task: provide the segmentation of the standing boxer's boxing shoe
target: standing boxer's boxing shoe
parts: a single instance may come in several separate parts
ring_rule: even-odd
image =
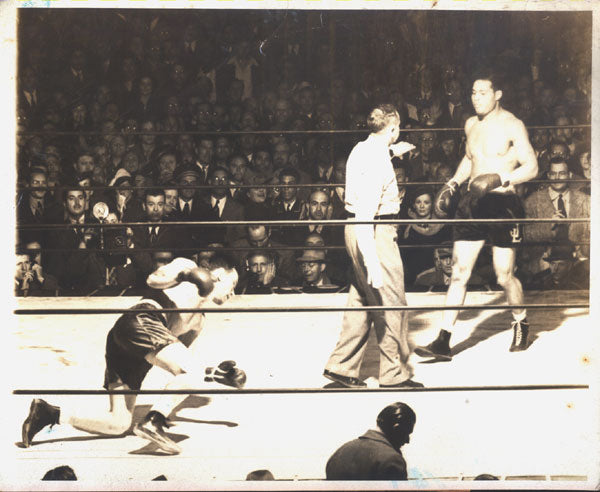
[[[165,416],[156,411],[150,411],[141,423],[137,423],[133,429],[134,434],[138,436],[151,441],[157,445],[160,449],[169,454],[178,454],[181,452],[181,448],[165,434],[164,427],[169,428],[171,425]]]
[[[523,351],[527,349],[528,344],[529,324],[526,318],[520,321],[513,321],[511,325],[514,331],[512,344],[509,350],[511,352]]]
[[[366,388],[366,383],[358,379],[359,378],[345,376],[332,372],[326,369],[323,373],[323,376],[343,386],[350,388]]]
[[[29,447],[34,436],[47,425],[53,426],[59,422],[60,411],[59,407],[50,405],[45,401],[41,399],[35,399],[31,402],[29,414],[22,426],[22,442],[25,447]]]
[[[449,344],[451,333],[445,330],[441,330],[437,338],[433,342],[426,346],[415,347],[414,352],[421,357],[427,357],[434,358],[445,361],[449,361],[452,359],[451,350]]]

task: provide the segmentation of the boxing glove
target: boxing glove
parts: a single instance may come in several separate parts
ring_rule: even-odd
[[[204,370],[206,374],[205,379],[206,382],[218,382],[218,383],[236,388],[243,388],[247,380],[246,373],[242,370],[236,367],[236,361],[228,360],[220,363],[216,368],[212,367],[208,367]]]
[[[500,175],[495,173],[490,173],[486,174],[482,174],[472,179],[469,185],[469,191],[473,194],[476,199],[479,199],[490,191],[503,185]]]
[[[177,282],[190,282],[195,284],[201,297],[206,297],[213,290],[214,284],[213,280],[209,271],[203,268],[197,267],[194,268],[186,269],[180,272],[177,276]]]
[[[442,187],[437,194],[434,201],[434,213],[437,218],[444,219],[453,218],[458,202],[458,184],[454,181],[450,181]]]

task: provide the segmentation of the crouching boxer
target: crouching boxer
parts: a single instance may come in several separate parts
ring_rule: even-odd
[[[522,122],[500,106],[502,91],[496,76],[487,71],[476,76],[472,91],[472,102],[477,115],[468,119],[465,124],[466,142],[466,154],[460,163],[454,176],[439,192],[434,205],[435,214],[440,218],[451,217],[452,210],[458,199],[458,190],[461,186],[460,200],[456,212],[456,219],[479,219],[482,223],[454,225],[453,267],[451,279],[445,301],[445,305],[462,305],[465,299],[467,284],[480,251],[487,238],[492,244],[493,264],[498,283],[503,287],[509,304],[523,304],[523,290],[520,282],[514,275],[516,253],[514,248],[522,239],[519,224],[486,224],[485,219],[524,218],[524,212],[514,186],[534,178],[538,171],[537,159],[529,141],[526,128]],[[450,336],[458,315],[458,310],[444,310],[439,337],[427,346],[414,348],[418,356],[451,360]],[[521,351],[527,349],[528,325],[525,309],[513,309],[513,340],[509,351]]]
[[[172,376],[165,390],[193,389],[205,377],[205,367],[200,367],[189,348],[202,329],[205,314],[197,312],[175,312],[161,313],[156,310],[172,308],[197,309],[211,302],[222,304],[232,295],[238,279],[235,269],[223,258],[211,258],[210,269],[200,268],[190,259],[178,258],[160,267],[147,278],[149,292],[132,310],[143,309],[147,312],[127,312],[120,316],[106,337],[106,366],[104,387],[109,390],[138,390],[151,366],[157,366],[169,372]],[[27,448],[38,431],[49,425],[67,423],[80,430],[95,434],[114,435],[125,434],[131,427],[136,395],[109,394],[110,409],[87,416],[76,409],[59,408],[37,398],[32,401],[29,414],[22,427],[22,443]],[[134,425],[133,433],[153,442],[165,453],[177,454],[182,450],[166,433],[164,429],[173,425],[167,420],[172,410],[186,398],[187,394],[161,396],[142,421]],[[225,361],[216,369],[209,368],[206,373],[212,375],[206,379],[239,388],[245,384],[246,374],[236,367],[234,361]]]

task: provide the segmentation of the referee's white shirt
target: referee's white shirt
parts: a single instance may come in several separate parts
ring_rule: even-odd
[[[379,215],[398,214],[400,207],[400,201],[399,192],[388,146],[383,139],[371,134],[366,140],[358,143],[352,151],[347,161],[346,174],[345,208],[348,212],[371,218]]]

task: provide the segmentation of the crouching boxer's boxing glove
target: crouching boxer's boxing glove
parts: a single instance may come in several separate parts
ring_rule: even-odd
[[[209,271],[203,268],[196,267],[194,268],[186,269],[180,272],[177,276],[177,281],[180,282],[186,282],[185,281],[193,283],[197,286],[200,297],[206,297],[213,290],[214,284],[213,280]]]
[[[437,218],[444,219],[453,218],[455,212],[457,207],[459,198],[458,191],[459,185],[454,181],[449,181],[440,189],[435,198],[434,203],[434,213]]]
[[[220,363],[216,368],[208,367],[205,370],[206,375],[205,380],[207,382],[215,382],[237,388],[243,388],[246,382],[246,373],[242,370],[236,367],[236,362],[231,360],[227,360]]]
[[[471,180],[469,186],[469,190],[473,195],[475,199],[479,199],[490,191],[496,188],[503,186],[507,186],[508,182],[503,184],[502,179],[500,175],[496,173],[490,173],[486,174],[482,174],[478,176]]]

